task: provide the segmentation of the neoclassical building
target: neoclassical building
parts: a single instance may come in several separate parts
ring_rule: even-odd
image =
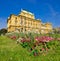
[[[23,32],[29,32],[42,33],[47,33],[52,32],[52,24],[50,23],[41,23],[43,22],[39,19],[35,19],[35,17],[33,13],[23,10],[22,9],[19,15],[17,15],[11,14],[9,18],[8,16],[7,23],[8,32],[12,32],[16,31]]]

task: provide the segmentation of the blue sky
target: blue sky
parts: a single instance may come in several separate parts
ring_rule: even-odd
[[[0,0],[0,29],[3,28],[7,28],[7,18],[11,15],[9,14],[14,14],[18,15],[20,13],[21,9],[24,9],[33,13],[34,13],[34,14],[37,20],[38,18],[42,20],[42,22],[51,22],[54,28],[55,27],[60,27],[60,0]]]

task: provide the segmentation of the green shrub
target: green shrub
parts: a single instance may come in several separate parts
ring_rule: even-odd
[[[0,36],[1,34],[5,35],[7,33],[7,29],[1,29],[0,32]]]

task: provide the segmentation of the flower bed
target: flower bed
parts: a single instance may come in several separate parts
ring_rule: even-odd
[[[26,36],[19,38],[18,41],[23,48],[27,48],[27,49],[31,54],[29,55],[34,55],[35,56],[39,55],[39,54],[49,50],[50,46],[49,48],[49,42],[55,41],[54,40],[54,38],[47,36],[39,36],[33,37],[33,35],[29,35],[28,37]]]
[[[30,53],[30,55],[38,56],[39,55],[45,53],[43,52],[47,52],[51,49],[56,47],[53,47],[53,45],[58,44],[54,41],[56,40],[60,40],[60,38],[57,38],[49,36],[42,35],[42,37],[40,34],[40,36],[32,34],[22,34],[22,37],[21,35],[18,37],[15,35],[9,37],[14,40],[17,39],[17,43],[19,43],[22,47],[27,49]]]

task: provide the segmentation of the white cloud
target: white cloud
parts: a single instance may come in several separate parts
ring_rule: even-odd
[[[60,12],[55,10],[55,6],[54,8],[51,4],[45,3],[46,7],[47,6],[49,13],[45,13],[49,15],[45,16],[45,20],[51,22],[54,27],[59,27],[60,25]]]
[[[0,17],[0,30],[2,28],[6,28],[7,22],[6,18],[2,17]]]
[[[48,4],[47,4],[50,11],[50,14],[54,17],[55,17],[60,13],[58,12],[54,9],[52,5]]]

